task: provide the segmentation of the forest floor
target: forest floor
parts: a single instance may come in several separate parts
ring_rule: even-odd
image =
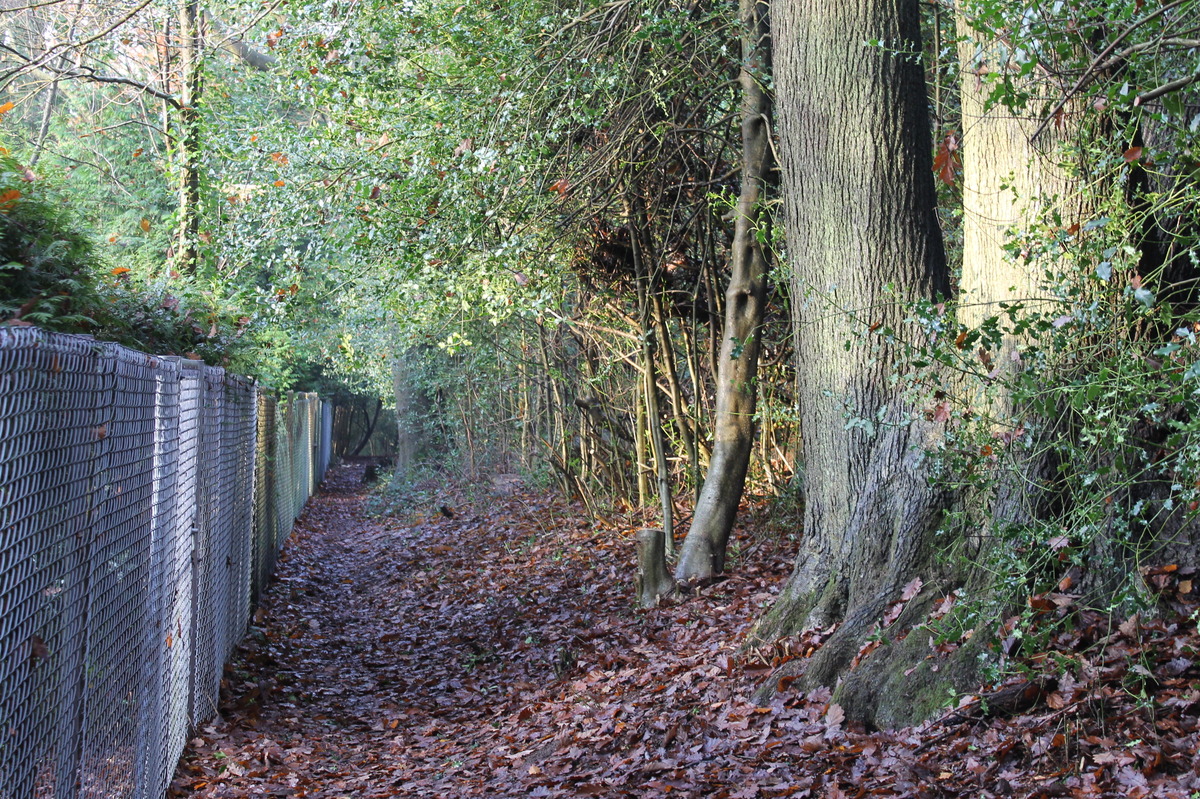
[[[777,660],[812,640],[747,655],[738,652],[748,628],[789,573],[794,542],[770,529],[760,510],[738,531],[728,579],[681,603],[645,612],[632,608],[633,519],[590,521],[580,509],[542,494],[468,495],[430,488],[427,517],[371,513],[360,464],[337,468],[299,521],[247,639],[226,671],[221,716],[194,732],[174,781],[172,797],[566,797],[1155,796],[1200,797],[1200,676],[1195,615],[1126,620],[1079,654],[1079,632],[1062,634],[1060,655],[1030,662],[1068,664],[1041,682],[1036,704],[1019,715],[985,718],[978,702],[918,728],[871,733],[848,725],[827,690],[806,695],[787,687],[767,707],[747,699]],[[1180,593],[1178,575],[1165,574],[1159,583]]]

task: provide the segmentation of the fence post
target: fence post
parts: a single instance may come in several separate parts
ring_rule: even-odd
[[[155,404],[153,447],[152,544],[149,592],[152,604],[151,655],[146,661],[152,669],[153,692],[151,701],[143,702],[141,725],[143,742],[142,772],[145,776],[144,799],[157,799],[165,795],[178,753],[172,754],[174,750],[169,709],[171,705],[174,637],[172,627],[176,581],[173,559],[177,546],[178,481],[180,437],[180,381],[182,368],[176,359],[164,358],[158,360],[154,374]]]

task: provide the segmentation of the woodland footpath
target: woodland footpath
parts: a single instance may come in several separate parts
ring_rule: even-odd
[[[630,583],[633,518],[590,521],[579,504],[524,489],[503,496],[428,483],[409,494],[407,513],[385,514],[361,486],[362,463],[336,468],[299,522],[247,640],[227,670],[221,716],[197,730],[174,781],[173,797],[582,797],[851,797],[855,796],[1194,797],[1200,788],[1200,698],[1195,607],[1171,602],[1172,612],[1152,619],[1133,616],[1111,626],[1094,612],[1049,642],[1049,649],[1022,653],[1018,675],[987,696],[947,697],[945,710],[925,725],[881,732],[848,723],[827,688],[804,693],[785,683],[766,704],[748,698],[774,666],[821,646],[820,633],[786,640],[767,650],[742,650],[748,623],[769,601],[790,568],[786,527],[753,505],[735,536],[737,571],[686,602],[646,611],[634,608]],[[1173,598],[1190,576],[1164,573],[1158,583]],[[928,649],[931,661],[946,657],[945,645]],[[1055,668],[1064,659],[1075,665],[1072,677]],[[1054,614],[1069,604],[1056,596]]]
[[[674,623],[756,576],[732,533],[756,528],[742,495],[771,496],[769,511],[755,501],[790,562],[705,635],[727,636],[728,686],[756,679],[755,702],[830,689],[848,724],[899,730],[934,717],[948,699],[1025,681],[1054,701],[1051,728],[1076,747],[1072,712],[1122,719],[1120,705],[1181,677],[1154,670],[1192,650],[1151,647],[1142,684],[1087,656],[1030,660],[1057,640],[1137,649],[1179,597],[1195,599],[1200,538],[1200,0],[842,0],[835,5],[795,0],[352,0],[11,0],[0,5],[0,323],[83,333],[225,366],[278,390],[313,390],[340,405],[336,454],[364,453],[369,429],[393,430],[394,486],[476,484],[499,472],[578,504],[592,525],[664,530],[635,567],[632,540],[587,554],[608,563],[587,606],[643,574],[640,624]],[[416,539],[401,552],[447,564],[497,531],[481,527],[470,542]],[[544,574],[531,567],[507,580],[503,595],[537,596]],[[552,551],[571,551],[577,534],[536,514]],[[1089,753],[1056,745],[1038,755],[1057,756],[1086,772]],[[472,557],[452,578],[485,592]],[[403,529],[448,536],[462,517]],[[975,716],[958,713],[955,734],[976,736]],[[1166,755],[1144,778],[1182,767]],[[581,680],[604,667],[579,655]],[[702,623],[660,635],[702,636]],[[765,653],[747,673],[738,653]]]

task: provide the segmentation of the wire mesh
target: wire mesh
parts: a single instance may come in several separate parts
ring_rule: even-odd
[[[235,646],[244,636],[252,607],[253,538],[255,466],[256,405],[254,384],[244,378],[225,374],[223,408],[225,412],[223,421],[226,489],[231,500],[229,519],[229,548],[226,563],[227,603],[224,615],[226,626],[221,663],[229,659]]]
[[[247,380],[192,361],[156,357],[90,339],[25,328],[0,328],[0,798],[160,799],[166,790],[190,729],[215,714],[224,663],[244,633],[252,608],[268,579],[279,548],[328,462],[323,450],[325,419],[316,395],[297,395],[280,404]]]

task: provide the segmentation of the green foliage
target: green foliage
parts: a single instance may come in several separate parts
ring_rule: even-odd
[[[414,419],[431,451],[480,469],[498,460],[504,447],[518,447],[528,467],[551,451],[572,469],[588,458],[627,483],[638,380],[621,336],[637,322],[627,262],[601,274],[589,253],[608,243],[619,251],[629,189],[646,209],[646,231],[656,283],[689,402],[707,403],[703,326],[719,317],[720,275],[729,227],[707,203],[706,194],[728,192],[735,184],[737,32],[731,5],[663,0],[569,5],[537,0],[492,4],[454,1],[262,4],[223,0],[205,5],[211,21],[198,116],[202,146],[200,262],[192,274],[174,274],[168,265],[177,249],[177,109],[132,85],[61,81],[52,93],[30,78],[13,82],[29,98],[8,114],[19,159],[32,160],[72,197],[83,239],[110,260],[91,269],[98,314],[90,331],[159,351],[195,354],[280,387],[301,384],[391,398],[396,359],[413,359],[415,391],[428,402]],[[155,0],[126,21],[101,4],[89,4],[78,31],[60,7],[30,10],[24,35],[36,51],[38,25],[77,42],[71,58],[136,82],[170,86],[178,53],[158,47],[151,33],[167,26],[174,4]],[[572,403],[576,387],[584,384],[607,402],[590,431],[596,454],[580,456],[581,412]],[[579,321],[617,331],[616,339],[580,332]],[[235,53],[234,41],[259,51],[258,68]]]
[[[1019,635],[1048,611],[1044,596],[1085,593],[1087,600],[1109,610],[1149,600],[1138,569],[1161,560],[1162,531],[1178,531],[1195,521],[1200,500],[1200,314],[1190,280],[1182,285],[1170,275],[1197,274],[1200,187],[1189,181],[1176,182],[1169,193],[1142,196],[1145,204],[1132,205],[1122,187],[1133,166],[1097,157],[1095,176],[1107,169],[1109,194],[1096,200],[1091,220],[1067,229],[1052,211],[1027,229],[1010,231],[1009,257],[1041,271],[1042,297],[1001,306],[1002,312],[973,329],[958,325],[948,306],[925,304],[914,310],[924,341],[911,349],[905,378],[924,401],[926,417],[945,423],[944,434],[934,453],[937,479],[963,496],[962,506],[948,516],[942,532],[953,552],[987,571],[994,608],[1021,607],[1022,622],[1006,634]],[[1174,256],[1163,263],[1147,258],[1147,250],[1159,244],[1140,237],[1153,220],[1182,212],[1189,217],[1165,243]]]
[[[929,451],[936,481],[957,499],[939,530],[942,553],[954,573],[968,576],[961,605],[939,625],[950,640],[967,628],[1004,642],[1000,649],[1036,651],[1053,625],[1068,620],[1083,603],[1108,611],[1145,606],[1155,600],[1143,574],[1195,545],[1200,494],[1200,298],[1195,291],[1200,277],[1200,185],[1196,180],[1194,127],[1175,91],[1194,73],[1194,53],[1181,36],[1196,9],[1192,0],[1170,6],[1117,2],[1087,6],[1016,4],[978,0],[958,8],[980,37],[974,62],[968,54],[963,70],[991,88],[990,104],[1041,121],[1036,143],[1050,167],[1070,174],[1077,190],[1071,197],[1016,196],[1016,206],[1028,209],[1027,221],[1007,232],[1006,257],[1034,276],[1035,289],[970,329],[957,320],[953,302],[917,305],[911,315],[918,331],[897,374],[917,412],[940,425],[940,435]],[[958,196],[949,137],[939,150],[943,220],[950,222],[952,257],[960,257]],[[939,121],[953,128],[954,99],[940,96]]]
[[[998,48],[1000,57],[993,62],[1004,66],[981,76],[993,86],[991,101],[1016,111],[1029,110],[1042,116],[1046,124],[1064,125],[1064,112],[1076,113],[1069,103],[1101,110],[1152,114],[1181,131],[1200,118],[1189,119],[1183,90],[1195,77],[1195,43],[1190,35],[1198,4],[1191,0],[1162,5],[1124,0],[1108,0],[1084,5],[996,2],[992,0],[974,0],[961,7],[972,27]],[[1055,85],[1053,94],[1042,90],[1048,80]]]
[[[10,324],[34,324],[50,330],[90,334],[150,352],[200,357],[214,363],[227,363],[240,350],[250,319],[217,299],[217,295],[197,282],[157,275],[140,266],[113,265],[110,252],[97,243],[74,201],[69,201],[60,181],[49,175],[37,175],[8,155],[1,155],[0,164],[0,228],[0,317]],[[262,368],[250,372],[262,375]]]
[[[96,324],[90,316],[99,304],[92,283],[99,259],[91,239],[82,232],[68,205],[31,171],[6,154],[0,156],[0,317],[64,332],[82,332]]]

